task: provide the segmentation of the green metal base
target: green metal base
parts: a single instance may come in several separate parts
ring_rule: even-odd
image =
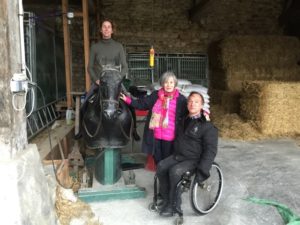
[[[100,201],[113,200],[119,200],[130,199],[143,198],[146,196],[145,192],[145,188],[135,187],[113,187],[113,186],[109,189],[104,190],[102,189],[83,189],[79,190],[78,195],[79,199],[87,203]]]
[[[82,200],[86,202],[91,202],[111,200],[119,200],[128,199],[143,198],[146,196],[145,192],[145,188],[137,187],[135,184],[135,176],[132,168],[128,168],[128,171],[122,171],[122,162],[124,163],[131,164],[134,160],[128,156],[121,156],[121,149],[111,148],[106,148],[97,154],[96,157],[91,158],[87,158],[85,162],[86,167],[94,170],[94,174],[93,187],[89,188],[80,189],[78,192],[78,197]]]
[[[95,159],[95,163],[94,167],[95,175],[96,180],[102,184],[107,185],[113,184],[117,182],[120,179],[121,175],[121,149],[111,148],[105,148],[104,150],[97,155]]]

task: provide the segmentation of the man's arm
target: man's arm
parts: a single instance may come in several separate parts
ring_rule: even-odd
[[[212,164],[213,163],[217,153],[218,143],[218,131],[216,127],[212,125],[211,127],[210,127],[206,130],[202,140],[203,144],[202,148],[203,148],[199,163],[198,162],[197,170],[196,174],[198,183],[199,182],[201,182],[207,179],[210,175],[209,171],[210,171]]]

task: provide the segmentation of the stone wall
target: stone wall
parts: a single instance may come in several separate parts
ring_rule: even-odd
[[[234,0],[210,0],[199,9],[196,13],[192,14],[193,9],[197,8],[197,4],[205,1],[193,0],[124,0],[120,1],[114,0],[101,0],[99,9],[92,8],[90,3],[90,12],[98,12],[101,18],[110,18],[117,24],[114,38],[125,45],[127,52],[142,51],[149,51],[150,46],[153,45],[157,53],[206,53],[210,44],[231,35],[278,35],[282,34],[282,28],[279,26],[278,19],[282,11],[282,0],[254,0],[250,1]],[[82,20],[79,16],[72,20],[70,27],[71,40],[75,43],[72,44],[72,64],[74,65],[72,79],[72,91],[84,91],[84,67]],[[96,21],[96,14],[90,13],[90,43],[92,44],[99,36],[99,21]],[[70,8],[76,11],[81,11],[80,7],[71,5]],[[56,19],[58,30],[60,30],[61,26],[59,17]],[[138,48],[134,48],[135,45],[143,46]]]
[[[190,10],[196,7],[193,3],[198,1],[188,0],[125,0],[121,1],[107,0],[102,0],[101,16],[110,18],[116,22],[117,26],[116,38],[124,44],[144,44],[154,45],[157,52],[172,53],[188,53],[205,52],[211,42],[215,41],[232,34],[248,34],[255,35],[259,34],[263,35],[268,34],[281,34],[282,30],[278,24],[278,18],[282,10],[281,0],[254,0],[250,1],[232,0],[209,0],[192,18],[189,14]]]
[[[0,55],[1,59],[0,70],[0,154],[3,161],[13,158],[17,152],[24,149],[27,144],[27,140],[25,114],[25,110],[14,110],[12,104],[13,102],[16,109],[21,109],[24,105],[24,94],[14,95],[14,100],[10,88],[10,81],[14,73],[21,73],[21,57],[19,27],[19,22],[17,14],[18,7],[16,1],[13,2],[5,0],[0,0]]]

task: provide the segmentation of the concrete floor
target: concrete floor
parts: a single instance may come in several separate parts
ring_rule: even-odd
[[[204,216],[199,216],[194,213],[189,204],[188,194],[184,192],[183,199],[183,207],[185,224],[190,225],[202,224],[217,225],[282,225],[284,222],[275,208],[270,206],[260,205],[248,202],[242,199],[250,196],[272,200],[287,205],[295,214],[300,215],[300,148],[294,140],[288,139],[273,140],[254,142],[245,142],[229,141],[220,139],[219,146],[219,151],[216,160],[221,166],[224,176],[224,187],[222,196],[219,204],[214,211]],[[135,170],[137,186],[146,187],[147,193],[146,198],[127,200],[117,200],[93,203],[90,204],[94,212],[104,225],[167,225],[174,224],[175,217],[169,218],[162,218],[157,213],[148,211],[148,205],[152,202],[153,194],[153,179],[154,173],[143,169]]]

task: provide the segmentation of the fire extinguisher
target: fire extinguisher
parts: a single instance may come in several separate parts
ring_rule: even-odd
[[[149,59],[149,63],[150,67],[154,68],[152,67],[154,67],[154,63],[155,51],[153,47],[154,46],[151,46],[149,54],[150,58]]]

